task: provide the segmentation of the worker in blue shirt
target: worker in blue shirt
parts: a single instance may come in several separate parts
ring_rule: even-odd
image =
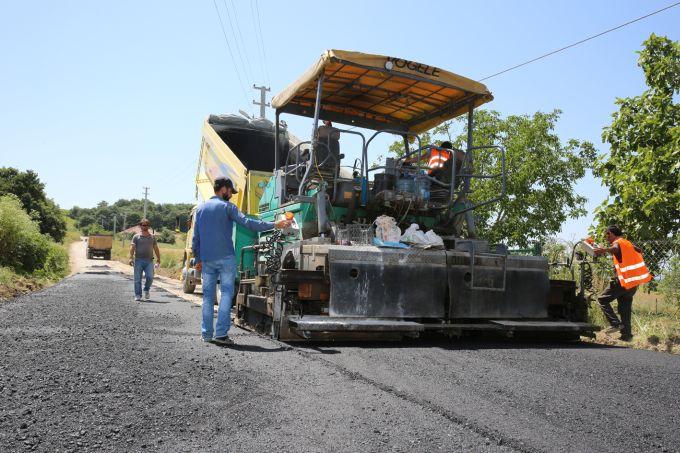
[[[274,228],[283,229],[291,225],[290,220],[284,220],[274,223],[248,218],[233,204],[228,201],[237,190],[229,178],[217,178],[213,186],[215,195],[198,207],[195,216],[192,248],[195,259],[196,272],[202,272],[203,299],[202,308],[202,324],[201,331],[203,341],[224,345],[234,344],[228,336],[231,320],[230,315],[237,267],[234,247],[232,241],[233,221],[253,231],[266,231]],[[217,322],[214,330],[215,336],[213,339],[213,324],[214,304],[216,296],[216,282],[219,275],[221,294],[218,311]]]

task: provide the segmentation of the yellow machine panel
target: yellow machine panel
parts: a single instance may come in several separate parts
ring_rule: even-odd
[[[203,125],[201,150],[196,180],[197,194],[204,202],[214,195],[213,186],[214,180],[220,177],[225,177],[231,179],[238,193],[230,200],[242,210],[245,210],[245,193],[247,173],[247,169],[228,146],[222,140],[206,120]]]

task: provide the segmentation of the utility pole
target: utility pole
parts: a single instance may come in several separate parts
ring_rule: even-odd
[[[124,231],[126,228],[126,213],[123,213],[123,219],[122,230],[120,231]],[[124,243],[125,237],[124,235],[121,235],[121,244],[123,247]]]
[[[144,203],[143,214],[143,218],[147,218],[147,209],[148,195],[149,187],[143,187],[144,191]]]
[[[270,91],[270,87],[261,86],[257,86],[253,83],[253,88],[260,91],[260,102],[252,101],[254,105],[260,105],[260,118],[265,118],[265,107],[269,107],[271,105],[268,103],[266,103],[266,92]]]
[[[115,214],[113,217],[113,237],[115,240],[116,227],[117,221],[117,217]]]

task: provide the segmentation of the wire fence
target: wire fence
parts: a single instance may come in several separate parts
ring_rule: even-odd
[[[664,277],[668,277],[678,267],[680,256],[680,240],[668,239],[658,240],[643,241],[636,244],[642,249],[644,259],[647,266],[654,276],[657,282],[661,281]]]
[[[573,241],[549,240],[540,245],[540,253],[547,258],[550,264],[550,278],[564,278],[580,280],[581,268],[578,261],[585,261],[589,289],[596,294],[609,285],[611,279],[616,277],[611,257],[607,256],[594,259],[584,255]],[[654,279],[643,287],[646,292],[660,292],[666,301],[680,305],[680,238],[651,240],[635,242],[637,246],[641,248],[644,260]]]

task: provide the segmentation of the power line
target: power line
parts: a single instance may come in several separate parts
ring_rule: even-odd
[[[196,157],[192,156],[190,161],[186,161],[182,164],[177,166],[177,170],[173,175],[166,179],[168,183],[173,184],[179,181],[180,179],[189,181],[189,171],[193,169],[194,171],[196,168]],[[191,176],[192,178],[196,176]]]
[[[247,105],[248,103],[248,96],[242,81],[241,76],[236,63],[231,47],[229,43],[222,19],[217,5],[216,0],[213,0],[213,2],[219,21],[221,28],[229,54],[231,58],[233,67],[239,81],[239,83]]]
[[[240,28],[237,12],[237,9],[235,5],[233,0],[230,0],[231,6],[234,13],[234,17],[238,34],[240,38],[241,43],[244,50],[244,55],[249,68],[251,69],[251,78],[254,80],[251,63],[248,56],[247,47]]]
[[[264,43],[262,34],[261,23],[260,19],[259,8],[257,0],[251,0],[251,3],[250,3],[254,29],[257,31],[256,36],[259,39],[257,40],[259,47],[260,53],[258,54],[260,58],[260,62],[263,74],[267,85],[270,86],[270,82],[269,75],[266,65],[266,54],[264,48]],[[255,9],[253,9],[253,2],[255,5]],[[257,17],[257,23],[254,21]],[[257,14],[255,11],[256,8]]]
[[[259,6],[258,0],[255,0],[255,5],[257,13],[258,27],[260,39],[262,46],[262,50],[265,66],[265,70],[267,82],[267,85],[270,85],[270,80],[267,66],[267,62],[266,47],[264,41],[261,25]]]
[[[650,13],[627,22],[581,40],[545,54],[501,71],[486,77],[479,79],[481,82],[488,79],[513,70],[526,65],[555,54],[576,46],[626,26],[647,18],[654,15],[670,9],[676,6],[680,5],[680,1]]]
[[[245,75],[250,78],[252,83],[254,81],[254,77],[253,77],[249,67],[245,63],[241,50],[241,46],[235,31],[234,23],[232,21],[231,14],[227,5],[226,0],[223,0],[223,4],[226,11],[234,43],[242,66],[247,74]],[[245,48],[243,52],[245,54]]]

